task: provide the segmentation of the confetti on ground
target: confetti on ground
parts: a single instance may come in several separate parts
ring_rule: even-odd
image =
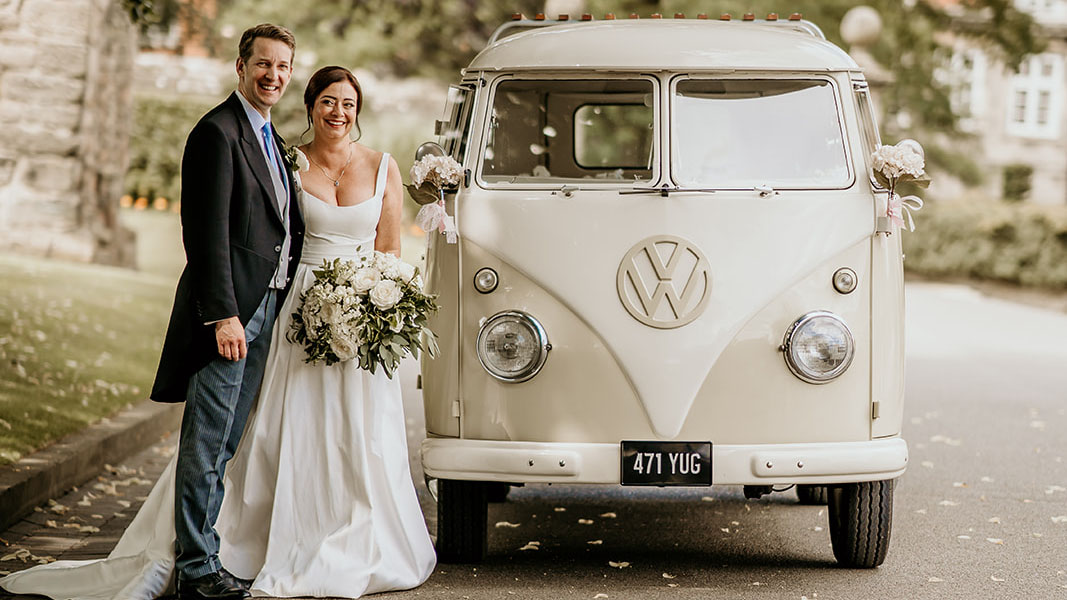
[[[555,507],[554,510],[556,512],[565,512],[567,509],[564,507]]]
[[[939,505],[944,506],[958,506],[959,504],[960,503],[954,501],[948,500],[942,500],[939,504]]]
[[[995,582],[1002,582],[1006,580],[1003,578],[999,578],[994,575],[991,575],[991,580]]]
[[[625,561],[618,561],[620,562],[612,561],[607,562],[611,567],[621,569],[630,567],[630,563]]]
[[[592,598],[596,599],[605,598],[609,598],[609,596],[605,593],[598,593]]]
[[[986,541],[992,543],[992,544],[1003,545],[1003,540],[999,538],[986,538]]]
[[[999,524],[1001,523],[1001,519],[998,517],[992,517],[988,519],[989,524],[990,523]]]
[[[950,446],[960,446],[963,440],[951,438],[950,437],[938,434],[931,437],[930,440],[932,442],[939,443],[943,443]]]
[[[938,583],[943,582],[943,579],[936,577],[929,577],[927,581],[931,583]]]
[[[715,501],[715,498],[707,496],[703,496],[701,499],[701,501],[706,502],[711,502]]]
[[[958,534],[957,539],[966,540],[972,539],[971,538],[971,536],[967,535],[959,535]]]
[[[952,487],[959,488],[965,488],[969,486],[964,482],[954,482]]]
[[[513,523],[506,521],[502,521],[495,523],[495,528],[516,528],[521,525],[517,523]]]
[[[612,519],[617,518],[617,517],[616,513],[612,512],[606,512],[599,515],[602,518]]]
[[[994,478],[987,476],[983,476],[982,478],[981,476],[981,481],[985,483],[990,483],[994,482]]]
[[[587,544],[592,545],[602,545],[603,541],[599,539],[595,540],[593,540],[587,541]]]
[[[540,550],[540,541],[531,541],[519,549],[520,551],[535,550]]]
[[[594,521],[590,519],[579,518],[577,522],[580,524],[586,525],[590,525],[594,523]]]
[[[1063,515],[1061,516],[1057,516],[1051,517],[1052,522],[1055,523],[1067,523],[1067,515]]]
[[[666,579],[674,579],[677,577],[674,575],[672,575],[668,573],[664,572],[663,574],[662,572],[662,577]]]
[[[925,515],[927,513],[926,509],[918,509],[915,511],[917,514],[921,514]]]
[[[1062,486],[1056,485],[1051,485],[1045,490],[1045,494],[1051,495],[1056,492],[1060,492],[1067,491],[1067,489]]]

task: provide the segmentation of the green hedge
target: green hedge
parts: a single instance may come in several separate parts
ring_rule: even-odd
[[[174,200],[179,199],[180,179],[180,162],[187,135],[202,115],[213,106],[214,102],[204,102],[182,98],[165,98],[143,97],[136,99],[134,118],[130,140],[130,161],[125,180],[125,192],[134,198],[143,197],[151,201],[158,197]]]
[[[1026,286],[1059,289],[1067,288],[1067,206],[1050,206],[1010,203],[982,199],[972,201],[930,202],[916,215],[916,232],[904,232],[905,266],[911,272],[931,276],[962,276],[1013,283]]]

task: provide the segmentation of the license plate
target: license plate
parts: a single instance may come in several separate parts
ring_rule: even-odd
[[[623,485],[690,486],[710,486],[712,482],[711,442],[663,442],[621,441],[621,481]]]

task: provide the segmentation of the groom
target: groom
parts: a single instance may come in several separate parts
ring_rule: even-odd
[[[175,479],[175,508],[177,589],[181,600],[234,600],[248,597],[247,584],[225,570],[218,559],[219,537],[214,528],[222,500],[224,468],[236,449],[261,383],[275,318],[298,260],[303,238],[303,225],[289,168],[285,162],[282,141],[270,124],[270,110],[280,99],[290,80],[295,41],[290,30],[264,23],[243,32],[239,46],[237,90],[200,120],[188,136],[181,167],[181,220],[187,264],[181,276],[151,397],[160,402],[186,402],[181,429]]]

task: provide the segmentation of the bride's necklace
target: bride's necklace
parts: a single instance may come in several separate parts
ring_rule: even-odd
[[[341,170],[339,176],[335,179],[327,172],[325,168],[313,159],[310,152],[308,153],[308,157],[323,173],[333,184],[335,187],[339,187],[339,184],[344,175],[346,170],[350,163],[353,155],[352,147],[350,144],[349,149],[348,158]]]

